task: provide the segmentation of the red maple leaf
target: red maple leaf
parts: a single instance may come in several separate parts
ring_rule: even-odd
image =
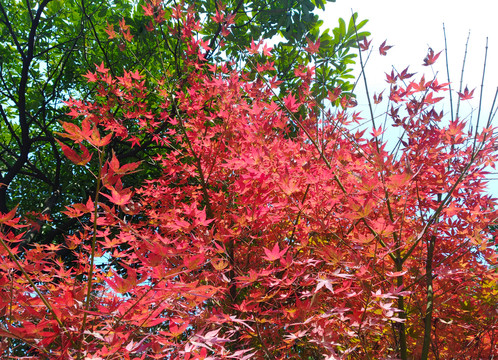
[[[350,108],[352,108],[358,105],[356,98],[355,98],[352,96],[343,96],[340,101],[340,105],[341,105],[343,109]]]
[[[154,31],[155,27],[154,28],[154,23],[152,21],[148,21],[150,22],[145,25],[147,31],[150,32]]]
[[[117,33],[115,32],[114,27],[112,24],[107,24],[107,28],[106,26],[105,31],[108,35],[109,36],[108,39],[112,39],[117,37]]]
[[[251,46],[250,47],[246,47],[246,50],[248,50],[249,54],[252,55],[258,54],[259,50],[260,43],[256,44],[255,45],[254,38],[251,42]]]
[[[463,93],[459,92],[456,93],[459,95],[460,100],[469,100],[473,98],[473,94],[475,90],[475,89],[469,92],[467,85]]]
[[[266,248],[264,248],[265,256],[262,257],[262,258],[271,262],[278,260],[283,256],[288,249],[290,247],[286,247],[282,250],[280,250],[278,243],[275,243],[275,244],[272,250],[270,250]]]
[[[296,112],[299,108],[299,104],[296,102],[296,98],[291,94],[290,94],[285,98],[283,99],[284,105],[287,110],[292,113]]]
[[[122,190],[119,193],[115,188],[111,188],[111,195],[106,194],[102,194],[106,197],[113,203],[120,206],[123,205],[127,204],[130,200],[133,194],[132,192],[126,189]]]
[[[128,30],[121,30],[121,32],[123,36],[123,37],[126,41],[131,42],[134,36],[131,34],[130,29],[126,29]]]
[[[116,156],[114,151],[112,151],[112,158],[110,162],[109,160],[109,166],[115,174],[121,175],[133,172],[140,164],[140,162],[135,162],[126,164],[122,166],[121,167],[119,161]]]
[[[382,135],[382,132],[383,134],[385,130],[381,129],[383,128],[379,126],[377,129],[373,128],[371,133],[373,137],[377,137],[381,135]]]
[[[393,46],[386,45],[386,41],[388,40],[386,40],[380,45],[379,50],[380,55],[384,56],[388,53],[386,52]]]
[[[359,48],[360,46],[361,51],[367,51],[369,48],[372,41],[367,41],[367,39],[368,38],[364,37],[362,42],[359,43]]]
[[[262,54],[265,56],[266,56],[270,57],[271,55],[271,50],[274,48],[270,47],[267,47],[266,43],[265,45],[264,43],[263,48]]]
[[[392,69],[391,74],[387,74],[386,72],[386,82],[390,83],[391,84],[395,84],[398,77],[396,76],[398,75],[395,75],[393,70]]]
[[[337,87],[332,91],[328,90],[328,98],[331,102],[335,102],[339,97],[341,95],[342,91],[341,87]]]
[[[215,23],[221,24],[222,23],[224,18],[224,14],[217,10],[216,9],[216,13],[213,17],[212,15],[211,18]]]
[[[82,154],[81,155],[71,148],[60,141],[56,139],[63,151],[65,156],[75,164],[78,165],[85,165],[91,160],[92,156],[86,147],[80,143],[79,145],[82,152]]]
[[[408,79],[409,78],[416,74],[414,73],[408,73],[408,67],[404,69],[398,76],[400,80]]]
[[[124,18],[121,18],[123,19],[119,21],[119,25],[121,30],[124,31],[125,31],[129,29],[129,25],[127,25]]]
[[[88,72],[88,73],[84,75],[82,76],[86,78],[87,78],[89,83],[96,82],[98,79],[96,74],[89,71]]]
[[[106,68],[105,69],[104,62],[102,62],[100,66],[96,64],[95,65],[98,72],[105,74],[110,70]]]
[[[318,53],[320,45],[320,39],[317,39],[316,42],[314,42],[308,38],[306,38],[308,46],[305,49],[308,53],[313,54]]]
[[[382,102],[384,89],[379,95],[378,95],[374,94],[373,97],[375,105],[376,104],[380,104],[378,103]]]
[[[144,16],[152,17],[154,15],[153,8],[150,4],[146,4],[148,5],[142,5],[142,7],[144,11]]]
[[[0,224],[5,224],[9,225],[9,223],[14,217],[16,213],[17,209],[18,206],[16,205],[12,210],[7,213],[1,213],[0,211]]]
[[[427,56],[424,58],[424,62],[423,66],[428,66],[434,64],[435,62],[438,58],[441,53],[441,52],[434,54],[434,52],[432,48],[429,48]]]

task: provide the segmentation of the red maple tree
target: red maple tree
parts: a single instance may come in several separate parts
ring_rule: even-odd
[[[434,80],[405,83],[394,72],[389,76],[391,107],[387,115],[403,133],[394,149],[382,140],[386,130],[374,125],[370,134],[352,129],[362,119],[348,108],[325,114],[311,96],[314,68],[302,69],[300,86],[291,94],[276,96],[270,68],[261,63],[256,78],[225,65],[210,64],[203,58],[204,45],[194,35],[199,26],[191,12],[177,10],[188,50],[184,58],[184,77],[173,86],[131,70],[114,79],[102,64],[85,76],[98,88],[94,100],[68,100],[72,122],[65,124],[59,140],[66,157],[95,174],[96,197],[66,208],[65,215],[81,220],[82,232],[67,235],[66,247],[75,254],[76,266],[68,268],[55,256],[60,245],[37,245],[18,256],[25,223],[12,212],[0,216],[0,336],[0,354],[8,357],[15,340],[30,345],[34,357],[56,359],[326,359],[490,358],[497,349],[497,258],[488,227],[497,217],[495,200],[486,194],[486,168],[496,161],[496,137],[490,124],[470,134],[461,118],[447,124],[433,106],[447,88]],[[140,162],[123,164],[105,148],[112,140],[129,141],[138,147],[143,133],[152,134],[165,151],[148,160],[160,166],[163,172],[137,188],[126,187],[126,178],[140,170]],[[120,26],[126,41],[134,41],[124,21]],[[159,2],[153,0],[144,10],[152,17]],[[151,98],[159,99],[160,107],[151,106]],[[340,99],[340,92],[333,92],[330,100]]]

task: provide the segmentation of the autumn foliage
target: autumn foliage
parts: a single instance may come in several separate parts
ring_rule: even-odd
[[[73,121],[64,123],[58,141],[68,159],[95,175],[96,196],[67,207],[65,214],[82,222],[82,232],[67,234],[65,247],[74,253],[75,262],[70,268],[57,257],[61,245],[35,245],[21,253],[22,234],[31,226],[14,211],[1,215],[0,284],[0,354],[6,359],[18,344],[28,344],[30,357],[44,359],[350,359],[488,358],[498,350],[497,327],[498,277],[494,268],[497,260],[488,226],[496,220],[496,201],[486,194],[486,169],[496,161],[496,137],[490,123],[472,134],[462,119],[449,120],[435,106],[443,97],[448,85],[422,78],[412,81],[413,74],[388,74],[389,128],[373,124],[368,130],[355,130],[364,115],[355,113],[350,99],[342,97],[340,89],[328,96],[338,106],[327,112],[314,100],[310,89],[315,75],[312,67],[295,72],[301,86],[286,94],[275,92],[279,80],[272,77],[270,49],[254,43],[245,71],[230,63],[210,64],[203,55],[207,46],[195,36],[201,26],[190,11],[178,8],[179,35],[186,45],[182,77],[175,82],[147,77],[147,73],[129,69],[114,78],[102,63],[85,76],[97,88],[94,98],[66,102]],[[105,148],[113,141],[127,141],[139,148],[142,134],[154,134],[154,141],[164,149],[154,157],[125,164]],[[145,161],[160,165],[162,172],[136,188],[126,185]],[[159,6],[154,0],[144,8],[154,27]],[[383,139],[393,126],[402,134],[398,143],[386,143]],[[116,32],[108,35],[134,41],[129,29],[121,23],[122,36]],[[309,42],[311,53],[321,44]],[[221,12],[216,19],[225,26]],[[365,51],[371,42],[363,41]]]

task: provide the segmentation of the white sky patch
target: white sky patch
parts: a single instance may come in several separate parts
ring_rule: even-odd
[[[353,12],[358,12],[359,21],[366,19],[370,20],[362,30],[371,32],[373,51],[365,69],[370,97],[386,88],[383,99],[386,99],[389,87],[385,80],[385,73],[390,73],[394,66],[399,73],[409,65],[409,72],[417,74],[409,80],[419,79],[423,73],[428,81],[436,75],[440,84],[448,81],[445,56],[445,43],[443,29],[443,22],[445,27],[448,53],[448,64],[453,93],[454,112],[456,107],[464,57],[467,38],[470,33],[463,77],[463,90],[467,85],[470,90],[475,89],[473,100],[461,102],[459,116],[476,122],[478,109],[486,47],[486,40],[488,36],[488,47],[480,121],[481,125],[486,123],[498,84],[498,27],[492,1],[476,0],[472,2],[459,0],[420,0],[416,2],[393,0],[338,0],[334,3],[327,3],[325,11],[318,12],[326,27],[333,28],[337,26],[339,18],[343,18],[347,24]],[[356,91],[360,110],[364,118],[369,118],[364,84],[362,79],[358,84]],[[436,53],[443,51],[433,67],[421,66],[430,46]],[[492,173],[488,187],[492,194],[498,197],[498,175]],[[385,56],[380,56],[378,48],[385,39],[387,45],[394,45]],[[449,116],[450,106],[448,93],[440,108]],[[380,115],[386,110],[384,101],[375,108],[374,116]],[[357,64],[354,74],[360,74],[360,68]],[[498,117],[492,122],[498,125]]]

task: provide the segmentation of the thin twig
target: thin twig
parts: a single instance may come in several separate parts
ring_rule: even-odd
[[[467,54],[468,46],[470,35],[470,29],[469,31],[465,47],[465,51],[463,61],[461,73],[460,84],[459,88],[459,92],[462,92],[463,82],[463,77],[464,73],[465,65]],[[460,98],[459,96],[457,103],[457,109],[456,111],[455,118],[458,118],[460,102]]]
[[[446,64],[447,76],[449,87],[450,107],[451,120],[453,123],[454,119],[453,108],[453,104],[451,86],[450,74],[449,69],[448,54],[447,39],[446,35],[445,26],[443,22],[443,29],[445,48],[445,56]]]
[[[366,75],[365,73],[364,64],[362,60],[361,48],[359,44],[359,41],[357,31],[356,23],[353,10],[352,9],[353,15],[353,25],[354,23],[356,37],[356,41],[358,45],[358,50],[360,62],[361,70],[361,75],[363,76],[365,88],[371,119],[374,129],[377,129],[375,123],[374,115],[373,114],[373,110],[369,93]],[[379,148],[378,138],[376,137],[375,141],[376,139],[377,148]]]
[[[486,38],[486,42],[485,53],[483,69],[482,77],[480,94],[479,101],[478,114],[476,124],[475,134],[474,138],[473,151],[474,151],[477,139],[477,134],[479,129],[479,125],[480,117],[482,106],[482,97],[484,84],[486,65],[487,60],[488,44],[488,38]]]
[[[497,87],[491,108],[490,113],[488,118],[488,122],[486,127],[489,127],[495,115],[497,110],[498,110],[498,106],[493,112],[494,107],[498,94],[498,87]]]

